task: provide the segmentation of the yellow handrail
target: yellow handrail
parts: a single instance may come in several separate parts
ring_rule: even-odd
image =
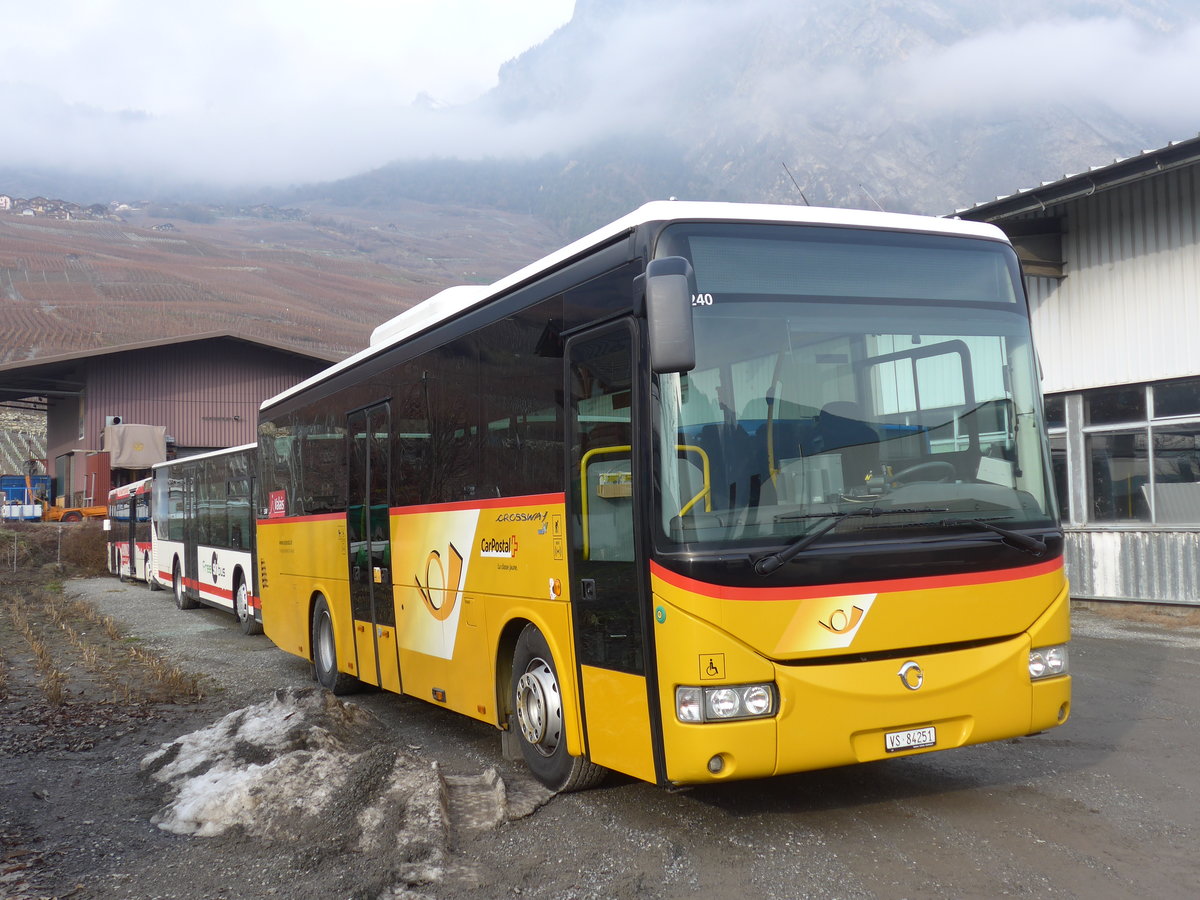
[[[580,484],[582,531],[582,559],[590,559],[589,496],[587,481],[587,465],[593,457],[618,453],[631,453],[632,449],[631,445],[616,445],[609,447],[599,447],[588,451],[582,456],[580,466]],[[705,512],[711,512],[711,470],[709,458],[705,450],[699,446],[676,444],[677,452],[693,452],[701,456],[702,464],[703,488],[677,514],[683,517],[702,497],[705,501]]]
[[[593,456],[617,453],[631,453],[632,445],[618,445],[610,447],[595,448],[586,452],[581,459],[580,470],[580,478],[582,526],[582,559],[590,559],[590,546],[588,504],[587,465]]]
[[[702,460],[703,489],[687,503],[678,514],[681,518],[703,497],[705,501],[705,512],[712,512],[710,472],[710,462],[706,451],[698,446],[676,444],[677,451],[698,453]]]

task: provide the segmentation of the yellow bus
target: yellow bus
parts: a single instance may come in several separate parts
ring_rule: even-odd
[[[339,693],[366,682],[494,724],[541,782],[556,790],[589,788],[610,769],[661,785],[712,783],[906,756],[1038,732],[1066,722],[1070,709],[1068,593],[1042,417],[1038,370],[1017,258],[1001,231],[979,223],[860,211],[672,201],[652,203],[490,286],[451,288],[377,328],[367,349],[263,404],[260,420],[259,582],[265,631],[280,648],[313,661],[319,683]]]

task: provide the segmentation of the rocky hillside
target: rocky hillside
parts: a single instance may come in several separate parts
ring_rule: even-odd
[[[429,202],[467,202],[473,197],[506,209],[529,211],[577,235],[649,199],[671,196],[882,208],[938,214],[1190,135],[1135,98],[1116,96],[1105,67],[1144,64],[1155,45],[1200,24],[1200,10],[1189,0],[1011,0],[1001,4],[962,0],[745,0],[734,5],[720,0],[578,0],[572,22],[501,69],[499,85],[469,109],[445,113],[475,116],[490,138],[485,160],[406,160],[328,188],[342,202],[365,203],[410,197]]]

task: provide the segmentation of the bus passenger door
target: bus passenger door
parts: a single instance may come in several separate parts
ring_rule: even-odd
[[[397,692],[401,691],[392,585],[390,527],[390,404],[382,403],[348,415],[349,457],[349,488],[347,523],[349,580],[358,674],[361,680]]]
[[[657,781],[652,727],[652,696],[647,679],[646,615],[647,576],[638,538],[641,527],[635,512],[641,490],[648,484],[647,473],[639,472],[635,433],[641,412],[634,378],[636,355],[632,322],[620,322],[571,339],[566,348],[570,397],[568,480],[572,617],[587,751],[591,762],[653,782]]]
[[[181,534],[183,562],[182,569],[184,595],[198,602],[200,578],[198,553],[199,523],[198,477],[195,473],[197,463],[192,463],[188,472],[182,475],[182,488],[181,499],[182,509]]]
[[[128,574],[130,578],[136,578],[138,573],[139,559],[140,555],[137,546],[137,538],[139,517],[143,514],[141,507],[150,499],[148,494],[140,494],[135,490],[129,496],[128,540],[129,568]]]

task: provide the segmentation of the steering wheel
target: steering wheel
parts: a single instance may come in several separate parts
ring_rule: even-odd
[[[955,467],[950,462],[934,460],[915,464],[893,474],[889,480],[893,482],[905,483],[918,482],[935,482],[942,483],[952,480],[957,473]]]

